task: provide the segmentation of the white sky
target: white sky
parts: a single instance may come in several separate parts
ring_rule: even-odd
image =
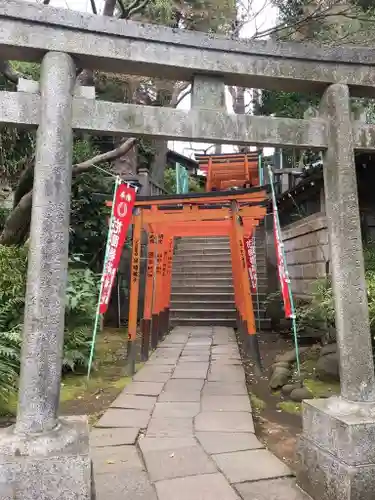
[[[253,36],[256,31],[263,31],[273,27],[276,23],[277,15],[277,9],[270,4],[270,0],[242,0],[248,5],[247,10],[252,12],[249,16],[249,22],[242,28],[240,38],[249,38]],[[51,0],[50,5],[54,7],[74,9],[75,10],[85,12],[91,12],[90,0]],[[170,141],[169,147],[187,156],[192,156],[193,152],[192,148],[197,149],[207,149],[211,144],[197,143],[193,144],[188,142]],[[178,105],[178,109],[190,109],[190,94]],[[228,91],[227,94],[227,108],[229,113],[233,113],[232,104],[232,100]],[[229,145],[222,145],[222,152],[233,152],[233,147]],[[95,0],[99,13],[103,7],[104,0]],[[273,148],[265,148],[265,154],[269,154],[273,152]],[[249,94],[247,99],[250,100]]]

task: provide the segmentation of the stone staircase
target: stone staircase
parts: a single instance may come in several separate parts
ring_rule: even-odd
[[[172,326],[186,325],[193,326],[219,325],[234,327],[236,323],[236,313],[235,309],[229,241],[228,237],[197,237],[195,238],[181,238],[178,242],[174,257],[172,281],[171,314],[170,318]],[[253,301],[256,314],[256,320],[260,322],[260,330],[270,329],[270,320],[264,318],[265,308],[264,304],[267,289],[264,239],[259,238],[259,251],[257,247],[257,257],[259,296],[259,318],[257,314],[257,302],[255,296]]]

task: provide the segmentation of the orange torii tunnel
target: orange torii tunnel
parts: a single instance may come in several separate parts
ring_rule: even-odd
[[[133,374],[135,370],[135,361],[139,294],[140,290],[141,246],[142,231],[147,232],[147,257],[146,276],[144,286],[144,308],[141,315],[141,356],[144,361],[148,359],[150,348],[155,349],[158,343],[169,330],[169,314],[171,295],[173,257],[176,240],[181,237],[214,236],[229,236],[230,245],[235,304],[238,330],[244,337],[246,347],[260,363],[258,343],[244,243],[244,236],[250,236],[266,215],[267,195],[265,186],[235,191],[200,193],[151,197],[137,197],[132,218],[133,232],[129,310],[128,333],[128,360]]]
[[[206,174],[206,191],[220,191],[227,190],[234,187],[241,188],[259,186],[259,162],[260,154],[258,151],[242,153],[194,155],[199,164],[199,169]]]

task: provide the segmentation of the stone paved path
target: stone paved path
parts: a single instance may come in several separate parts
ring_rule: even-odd
[[[296,489],[289,468],[262,446],[255,435],[250,403],[246,388],[244,374],[233,330],[225,327],[177,327],[160,345],[147,362],[100,420],[91,433],[91,442],[94,466],[97,500],[246,500],[305,500],[309,498]]]

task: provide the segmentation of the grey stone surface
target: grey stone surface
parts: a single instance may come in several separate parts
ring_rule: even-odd
[[[226,396],[225,398],[221,396],[211,396],[203,396],[202,401],[202,411],[240,411],[251,412],[251,408],[250,401],[248,396]]]
[[[293,390],[290,394],[290,399],[293,401],[297,402],[301,402],[306,399],[311,399],[314,397],[312,393],[305,387],[301,387],[303,388],[297,388]]]
[[[238,497],[225,479],[221,474],[205,474],[171,480],[161,481],[156,484],[156,488],[159,500],[238,500]]]
[[[115,400],[111,405],[112,408],[122,408],[133,409],[152,410],[156,402],[157,398],[152,396],[146,396],[134,395],[125,393],[121,393]]]
[[[135,446],[108,446],[104,447],[96,447],[91,451],[91,455],[96,476],[99,474],[114,473],[121,474],[122,471],[126,469],[135,469],[144,470],[144,466]]]
[[[188,447],[173,448],[162,450],[147,451],[143,454],[149,475],[152,481],[157,481],[179,477],[218,472],[214,464],[200,446],[196,444]]]
[[[334,352],[320,357],[317,362],[315,367],[316,373],[319,378],[324,381],[340,381],[339,364],[339,357],[338,352]]]
[[[214,381],[231,382],[244,381],[245,379],[244,371],[242,366],[236,366],[220,365],[222,366],[211,367],[208,376],[208,381]]]
[[[341,391],[343,397],[352,401],[375,401],[375,382],[368,309],[358,201],[358,195],[354,156],[354,148],[350,110],[349,89],[345,84],[334,84],[327,89],[321,101],[320,112],[323,117],[330,120],[329,146],[323,156],[326,211],[330,240],[331,257],[336,316],[337,342],[339,348]]]
[[[148,427],[146,435],[149,437],[187,437],[193,435],[193,423],[192,418],[152,418]]]
[[[196,391],[200,392],[204,385],[204,380],[200,380],[192,378],[188,379],[174,380],[173,379],[169,380],[165,385],[164,390],[167,391],[179,392],[192,391]]]
[[[150,413],[148,410],[126,409],[111,409],[107,410],[96,425],[96,427],[107,427],[111,428],[116,427],[129,427],[133,428],[136,424],[141,428],[146,428],[148,424],[150,417]]]
[[[195,417],[195,431],[236,432],[254,432],[254,427],[251,413],[243,412],[231,412],[207,412],[201,413]]]
[[[336,397],[325,399],[317,399],[304,402],[303,407],[303,436],[348,465],[375,464],[375,424],[372,404],[353,404]]]
[[[371,85],[374,75],[372,69],[373,56],[368,49],[334,47],[325,51],[321,48],[305,44],[283,44],[275,41],[237,41],[207,34],[194,34],[148,25],[139,26],[130,22],[125,33],[121,23],[101,16],[97,19],[86,14],[73,12],[64,13],[63,10],[50,8],[46,14],[31,4],[19,7],[19,2],[10,0],[0,11],[2,30],[0,44],[12,48],[13,59],[26,58],[39,62],[41,55],[37,48],[43,46],[46,50],[71,52],[73,56],[78,57],[84,66],[92,66],[103,71],[133,74],[163,78],[167,74],[169,79],[191,81],[194,75],[200,73],[225,75],[225,84],[245,87],[268,88],[270,84],[269,80],[276,79],[278,89],[289,91],[320,90],[328,84],[335,82],[343,82],[353,85],[353,94],[362,96]],[[218,58],[217,53],[227,52],[226,57]],[[102,56],[94,60],[99,52]],[[99,41],[96,33],[101,33]],[[58,24],[64,29],[58,30]]]
[[[158,369],[161,368],[173,368],[171,367],[163,365],[157,367],[151,367],[146,366],[146,367],[141,369],[133,378],[134,381],[153,382],[161,382],[163,383],[170,379],[170,372],[163,370]]]
[[[312,500],[309,496],[296,486],[295,479],[285,478],[281,478],[279,479],[275,479],[241,483],[236,485],[236,487],[243,500]]]
[[[161,393],[158,399],[159,402],[199,402],[201,397],[200,391],[192,390],[186,390],[183,392],[179,392],[175,390],[168,390]]]
[[[299,452],[300,466],[297,476],[298,483],[304,491],[317,500],[372,500],[374,495],[375,485],[375,464],[368,464],[355,466],[351,466],[340,460],[332,454],[322,449],[314,443],[303,437],[301,439]]]
[[[19,398],[16,428],[19,433],[40,432],[48,432],[56,426],[60,389],[64,332],[65,300],[68,260],[70,206],[72,167],[72,96],[75,83],[75,64],[69,55],[60,53],[47,53],[43,59],[40,84],[41,100],[39,111],[40,115],[40,124],[37,132],[34,183],[29,248],[27,285],[25,303]]]
[[[208,369],[208,362],[200,362],[198,363],[187,363],[179,364],[173,373],[172,378],[175,379],[200,379],[204,380],[206,378]]]
[[[155,406],[153,414],[153,418],[170,418],[168,417],[177,418],[190,418],[194,417],[199,413],[200,409],[200,402],[158,402]]]
[[[90,433],[90,447],[116,446],[125,445],[134,445],[137,439],[140,429],[138,428],[114,428],[110,429],[104,428],[93,428]]]
[[[63,498],[69,500],[91,500],[91,461],[89,451],[89,443],[87,419],[83,417],[76,417],[62,419],[56,429],[47,433],[42,433],[23,435],[14,433],[14,426],[0,431],[0,492],[5,491],[5,484],[7,495],[11,492],[10,499],[15,500],[37,499],[46,500],[57,500]]]
[[[132,382],[129,386],[128,385],[123,393],[130,394],[138,395],[153,396],[158,396],[162,391],[165,383],[153,382]]]
[[[244,382],[234,382],[230,383],[224,382],[206,382],[203,389],[203,396],[210,395],[218,395],[222,396],[235,395],[246,395],[248,394],[246,386]]]
[[[290,369],[282,367],[277,367],[273,372],[269,382],[269,385],[270,389],[275,390],[280,388],[287,384],[288,382],[291,377],[291,373]]]
[[[212,455],[215,462],[228,479],[231,484],[249,481],[257,481],[270,478],[279,478],[285,476],[291,476],[292,474],[289,468],[269,451],[262,449],[242,451]]]
[[[207,140],[211,139],[223,144],[259,144],[263,146],[284,145],[292,147],[296,146],[323,149],[327,147],[327,132],[325,120],[315,118],[309,121],[284,118],[259,117],[251,115],[231,115],[208,110],[192,110],[188,112],[184,110],[91,100],[76,97],[73,101],[73,129],[90,132],[105,131],[115,136],[122,136],[127,133],[133,136],[150,136],[162,139],[179,140],[198,139]],[[27,127],[37,127],[39,120],[40,99],[38,95],[4,93],[0,95],[2,103],[0,121]],[[370,143],[367,148],[374,149],[375,144]]]
[[[196,436],[205,451],[210,454],[228,453],[229,452],[240,451],[263,448],[263,444],[259,441],[253,433],[239,433],[233,432],[229,433],[223,432],[197,432]]]
[[[161,438],[155,437],[149,437],[145,436],[139,439],[139,446],[143,454],[151,451],[174,450],[180,448],[190,447],[196,445],[196,441],[194,437],[177,437],[171,438],[165,437]]]
[[[151,484],[146,473],[141,471],[128,469],[121,472],[121,474],[101,474],[96,477],[96,482],[95,486],[96,490],[96,500],[158,500],[156,494],[154,487]]]

